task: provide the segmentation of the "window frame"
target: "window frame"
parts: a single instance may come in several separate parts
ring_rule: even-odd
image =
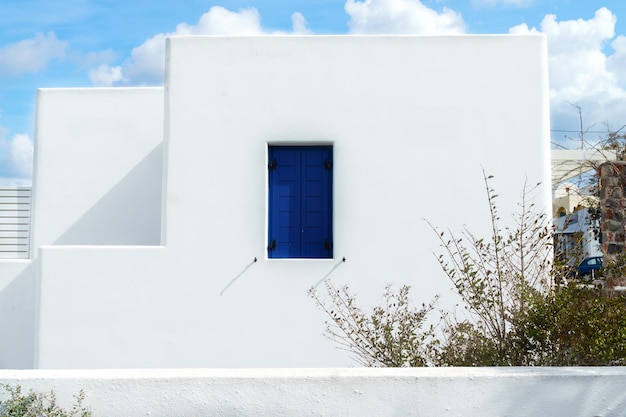
[[[332,143],[267,143],[267,178],[266,183],[267,189],[266,198],[267,210],[266,225],[267,229],[266,238],[266,259],[334,259],[333,241],[334,229],[334,147]],[[280,197],[277,197],[279,168],[277,163],[273,161],[281,152],[297,154],[300,162],[294,162],[294,170],[300,170],[302,174],[296,174],[294,198],[300,200],[296,203],[289,203],[297,208],[294,219],[284,220],[285,216],[281,217],[283,224],[287,221],[288,227],[292,228],[292,236],[281,242],[280,236],[284,237],[284,233],[278,231],[281,224],[277,219],[280,214],[278,210]],[[317,171],[320,176],[320,212],[306,208],[309,204],[301,201],[313,201],[317,196],[306,196],[308,186],[304,183],[311,182],[311,175],[315,176]],[[317,231],[316,227],[307,226],[305,218],[315,218],[320,215],[319,227],[321,239],[312,238],[313,242],[304,240],[310,235],[315,236]],[[321,156],[324,161],[304,162]],[[300,230],[300,236],[296,236],[296,230]],[[312,178],[314,184],[318,179]]]

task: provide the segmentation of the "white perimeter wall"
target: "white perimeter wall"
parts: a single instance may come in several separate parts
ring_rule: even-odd
[[[504,221],[516,206],[524,183],[545,182],[535,202],[550,211],[547,63],[545,38],[538,36],[463,36],[459,37],[343,37],[171,38],[167,47],[165,135],[164,246],[46,246],[41,248],[41,290],[36,367],[46,368],[185,367],[322,367],[351,365],[351,359],[322,336],[325,318],[306,294],[311,287],[323,288],[323,279],[349,285],[365,305],[379,300],[386,284],[411,284],[415,302],[430,301],[438,292],[448,304],[451,284],[440,270],[432,251],[437,249],[436,237],[426,222],[457,231],[465,224],[478,235],[487,235],[489,219],[481,168],[494,175]],[[270,260],[266,259],[267,143],[309,144],[322,142],[334,144],[334,260]],[[94,173],[74,172],[77,185],[89,189]],[[114,163],[125,148],[117,144],[105,159]],[[76,157],[95,151],[89,146],[80,152],[67,149]],[[93,99],[86,97],[81,109],[88,109]],[[46,154],[41,150],[36,162],[44,164]],[[94,146],[98,150],[104,139],[99,137]],[[46,152],[62,152],[49,146]]]
[[[625,368],[491,368],[335,369],[175,370],[0,371],[0,383],[20,384],[24,390],[33,389],[39,392],[55,391],[62,406],[69,407],[81,387],[86,393],[85,404],[90,406],[94,417],[107,416],[199,417],[210,416],[313,416],[372,417],[401,416],[437,417],[443,416],[476,417],[506,416],[599,417],[623,416],[626,405],[626,395],[623,388],[626,383]]]

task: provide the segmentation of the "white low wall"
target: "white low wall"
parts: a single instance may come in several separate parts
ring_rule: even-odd
[[[306,416],[448,416],[569,416],[623,416],[626,404],[626,367],[585,368],[447,368],[377,369],[368,368],[348,369],[251,369],[229,370],[203,369],[183,370],[54,370],[0,371],[0,383],[19,384],[24,388],[44,392],[54,389],[62,406],[69,405],[73,396],[81,387],[87,395],[85,403],[92,409],[94,417],[103,416]]]

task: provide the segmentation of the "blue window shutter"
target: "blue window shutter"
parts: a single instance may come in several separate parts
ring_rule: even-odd
[[[269,174],[270,222],[270,247],[275,246],[269,252],[270,256],[279,258],[300,257],[300,187],[301,180],[300,155],[288,147],[272,147],[269,152],[270,168]]]
[[[302,211],[301,232],[302,236],[301,251],[302,257],[309,258],[325,258],[332,257],[332,250],[331,225],[332,211],[331,200],[332,192],[331,188],[332,184],[331,177],[332,169],[326,165],[332,161],[332,154],[328,147],[311,148],[302,152]]]
[[[299,147],[295,146],[271,146],[268,153],[269,185],[269,216],[268,257],[273,258],[332,258],[332,147],[328,146]]]

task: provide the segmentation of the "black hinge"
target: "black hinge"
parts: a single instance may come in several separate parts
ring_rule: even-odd
[[[333,249],[333,244],[332,242],[328,240],[324,240],[324,249],[329,251]]]
[[[271,251],[276,249],[276,241],[274,240],[272,240],[268,246],[268,250]]]
[[[330,170],[332,167],[332,162],[330,162],[327,158],[324,162],[324,165],[325,169]]]
[[[269,170],[275,170],[277,167],[277,163],[276,159],[273,159],[268,165]]]

